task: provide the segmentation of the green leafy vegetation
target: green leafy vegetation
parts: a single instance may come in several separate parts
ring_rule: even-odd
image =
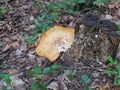
[[[118,0],[96,0],[92,2],[94,3],[92,4],[99,6],[100,5],[104,5],[105,6],[111,1],[112,2],[116,2]]]
[[[38,37],[39,33],[43,33],[47,31],[48,29],[52,27],[54,22],[58,22],[58,18],[60,14],[61,15],[63,13],[76,15],[80,13],[81,12],[87,11],[95,9],[94,6],[98,6],[105,3],[108,3],[110,0],[94,0],[89,1],[85,0],[60,0],[56,2],[50,3],[46,4],[48,5],[40,4],[42,3],[36,0],[34,0],[35,6],[36,8],[42,10],[43,12],[39,15],[41,16],[36,17],[34,20],[35,25],[36,25],[33,31],[32,30],[32,35],[29,35],[25,38],[24,39],[27,43],[28,46],[34,43],[35,41]],[[92,6],[90,5],[91,6],[88,5],[85,7],[81,9],[81,5],[86,4],[90,4],[90,3],[94,4]],[[115,0],[111,0],[112,1],[117,1]]]
[[[62,67],[60,65],[54,64],[52,66],[44,68],[43,70],[43,74],[54,74],[54,75],[58,74],[58,70]]]
[[[72,72],[69,70],[64,70],[64,73],[68,76],[66,77],[70,80],[73,79],[76,74],[76,71]]]
[[[2,69],[3,65],[0,64],[0,69]]]
[[[110,77],[114,77],[114,84],[115,86],[120,85],[120,65],[117,60],[115,60],[110,56],[108,56],[108,60],[109,62],[108,66],[109,66],[105,71],[106,74]]]
[[[35,90],[39,89],[43,90],[47,90],[46,87],[46,85],[45,84],[40,82],[40,77],[41,79],[42,74],[52,74],[56,75],[57,74],[59,69],[60,69],[61,66],[57,65],[58,64],[54,64],[51,66],[43,69],[43,70],[39,67],[33,69],[28,72],[29,75],[32,76],[31,90]]]
[[[118,30],[116,32],[120,37],[120,25],[118,25]]]
[[[33,69],[28,72],[29,75],[32,76],[31,90],[35,90],[39,89],[43,90],[47,90],[46,87],[46,85],[45,84],[40,82],[40,77],[41,79],[42,74],[51,74],[55,75],[58,74],[58,70],[62,67],[60,65],[54,64],[49,67],[44,68],[43,70],[39,67]]]
[[[104,6],[108,4],[110,2],[115,2],[118,0],[68,0],[70,1],[66,0],[60,0],[56,2],[50,3],[46,4],[48,5],[43,5],[42,7],[41,3],[36,0],[35,1],[35,3],[36,7],[42,10],[47,11],[50,13],[53,12],[51,13],[58,12],[59,12],[59,14],[63,13],[74,14],[78,14],[79,13],[81,9],[80,10],[80,6],[84,4],[87,5],[87,6],[82,9],[85,9],[81,11],[91,10],[94,8],[91,8],[91,7],[95,6],[95,5],[98,6],[103,5]],[[90,5],[88,4],[94,4],[90,7],[88,6]]]
[[[4,15],[6,13],[6,9],[4,7],[0,7],[0,16]]]
[[[37,34],[35,34],[32,36],[28,34],[24,34],[22,37],[23,40],[26,41],[28,46],[32,44],[34,44],[34,43],[38,36],[38,32]]]
[[[30,70],[28,74],[32,76],[33,77],[32,80],[36,80],[40,78],[42,74],[42,71],[40,67]]]
[[[32,82],[31,85],[31,90],[37,90],[38,89],[43,90],[47,90],[46,87],[46,85],[42,83],[36,82]]]
[[[51,29],[53,21],[57,20],[58,16],[58,13],[54,13],[54,15],[51,15],[46,12],[42,12],[41,15],[34,19],[34,22],[36,26],[35,27],[33,31],[32,29],[32,33],[31,31],[32,35],[28,34],[24,34],[22,37],[22,39],[26,41],[28,46],[32,44],[34,44],[35,41],[38,37],[40,33],[42,33],[46,32],[50,27]]]
[[[6,81],[6,84],[10,84],[11,83],[10,74],[0,74],[0,78],[2,78],[5,83]]]
[[[46,87],[46,85],[40,82],[38,82],[41,77],[42,73],[42,71],[40,67],[33,69],[28,72],[28,74],[32,76],[31,90],[35,90],[39,89],[43,90],[47,90]]]
[[[12,90],[12,89],[14,85],[15,84],[11,81],[10,76],[10,74],[2,74],[4,73],[0,74],[0,77],[3,81],[5,83],[9,86],[9,89],[7,89],[7,87],[4,88],[3,86],[3,90],[8,90]]]
[[[45,30],[48,30],[52,25],[53,21],[57,18],[57,14],[52,15],[47,13],[48,12],[43,12],[40,14],[42,15],[34,19],[34,22],[36,26],[34,29],[35,31],[39,30],[43,33],[47,31]]]
[[[91,81],[91,79],[87,76],[89,75],[86,74],[82,75],[81,80],[81,82],[84,86],[84,90],[90,90],[88,85]]]

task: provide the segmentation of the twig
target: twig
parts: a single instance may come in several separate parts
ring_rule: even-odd
[[[82,66],[78,68],[73,68],[62,66],[62,68],[66,69],[79,70],[89,69],[98,71],[103,72],[105,68],[106,67],[94,67]]]

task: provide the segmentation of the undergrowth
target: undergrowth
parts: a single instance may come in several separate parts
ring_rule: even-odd
[[[88,11],[92,10],[96,8],[96,6],[98,7],[102,5],[103,6],[109,5],[107,4],[111,1],[111,2],[115,2],[116,0],[59,0],[55,2],[49,3],[48,1],[48,3],[44,5],[41,1],[35,0],[34,1],[35,7],[38,9],[42,11],[42,12],[39,16],[34,19],[34,24],[36,25],[33,31],[32,30],[32,35],[28,35],[28,38],[24,38],[25,42],[26,40],[27,42],[28,47],[29,45],[34,44],[35,41],[38,37],[39,33],[43,33],[45,32],[54,25],[55,22],[59,22],[58,19],[59,15],[64,14],[68,14],[77,15],[81,13],[81,12]],[[23,37],[25,36],[27,35],[23,35]]]
[[[108,60],[109,62],[108,67],[105,71],[105,72],[111,79],[113,76],[114,85],[116,86],[120,85],[120,63],[115,59],[114,59],[110,56],[109,55]]]
[[[5,8],[4,7],[0,7],[0,16],[5,15],[6,11],[7,12]]]

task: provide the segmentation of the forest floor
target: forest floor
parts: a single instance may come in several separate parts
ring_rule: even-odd
[[[118,29],[120,29],[120,1],[113,3],[109,2],[106,6],[102,4],[100,4],[104,6],[93,5],[90,3],[78,4],[73,7],[75,8],[68,8],[73,5],[72,2],[70,6],[65,5],[62,9],[63,10],[57,9],[61,6],[56,6],[63,3],[53,4],[58,0],[42,0],[1,0],[0,3],[0,90],[120,90],[120,39],[118,34],[116,34]],[[58,26],[71,27],[75,29],[75,39],[73,45],[65,52],[60,54],[59,58],[55,61],[51,63],[46,58],[38,56],[35,51],[35,49],[40,38],[40,35],[53,26]],[[48,5],[52,5],[48,7],[43,7]],[[120,30],[118,32],[120,35]]]

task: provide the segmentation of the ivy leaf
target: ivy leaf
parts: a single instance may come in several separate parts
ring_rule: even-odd
[[[61,66],[56,64],[53,64],[51,67],[51,69],[57,70],[61,68]]]
[[[64,70],[64,73],[68,76],[66,77],[70,80],[77,74],[75,72],[71,72],[68,70]]]
[[[43,74],[47,74],[51,72],[51,71],[50,67],[45,68],[43,70]]]
[[[32,37],[28,38],[28,45],[29,45],[33,44],[36,38],[37,37],[31,36]]]
[[[114,65],[118,64],[118,61],[116,60],[115,59],[113,63]]]
[[[42,83],[38,83],[37,85],[39,89],[40,88],[42,90],[47,90],[46,85]]]
[[[120,85],[120,79],[116,77],[114,77],[114,85],[116,86]]]
[[[54,69],[51,69],[51,73],[55,75],[59,74],[58,73],[58,71]]]
[[[7,82],[5,83],[10,84],[11,83],[10,74],[0,74],[0,78],[2,78],[4,82]]]
[[[40,74],[41,74],[42,71],[40,67],[33,69],[28,72],[29,75]]]
[[[110,76],[111,76],[112,72],[112,70],[111,69],[107,69],[106,71],[105,69],[105,73]]]
[[[116,66],[119,73],[120,71],[120,64]]]
[[[113,58],[110,56],[108,56],[108,61],[111,63],[109,63],[111,67],[114,63]]]
[[[81,3],[86,3],[86,0],[78,0],[78,3],[83,4]]]
[[[96,0],[92,3],[95,5],[100,6],[98,5],[103,4],[109,1],[110,0]]]
[[[37,84],[34,82],[32,82],[31,85],[31,90],[37,90]]]
[[[82,83],[85,84],[89,84],[91,80],[88,76],[89,75],[84,74],[83,76],[82,74]]]

